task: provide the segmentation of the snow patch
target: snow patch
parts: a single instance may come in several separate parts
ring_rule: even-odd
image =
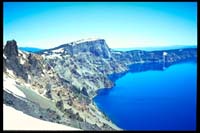
[[[21,58],[20,59],[20,64],[22,64],[22,66],[25,62],[26,61]]]
[[[52,52],[57,53],[61,52],[62,54],[64,51],[64,49],[63,48],[59,48],[61,49],[52,50]]]
[[[46,73],[46,71],[47,70],[43,69],[43,73]]]
[[[58,54],[51,54],[53,55],[46,56],[50,59],[58,58],[62,59],[62,57]]]
[[[26,83],[24,85],[27,87],[31,87],[31,85]]]
[[[19,50],[17,51],[21,54],[23,54],[21,50]]]
[[[3,56],[6,60],[8,58],[3,54]]]
[[[163,56],[166,56],[168,53],[167,52],[163,52]]]
[[[28,76],[28,80],[31,80],[31,76],[29,74]]]
[[[42,95],[44,97],[47,91],[46,89],[45,89]]]
[[[44,58],[45,58],[45,55],[42,54],[41,56]]]
[[[21,51],[19,49],[19,52],[22,56],[25,60],[26,59],[26,55]]]
[[[4,76],[3,87],[4,85],[3,89],[6,91],[12,92],[13,93],[18,96],[20,96],[24,98],[26,98],[25,94],[19,89],[16,87],[16,83],[15,80],[14,80],[10,78],[8,78]]]
[[[49,74],[50,78],[51,77],[55,76],[53,74]]]
[[[35,118],[23,113],[23,112],[17,110],[12,107],[8,106],[4,104],[3,105],[3,124],[3,130],[81,130],[79,129],[64,125],[43,120]]]
[[[7,71],[10,75],[14,76],[14,74],[12,70],[7,69]]]
[[[101,40],[101,38],[86,38],[88,39],[83,39],[69,43],[70,45],[74,46],[74,45],[86,42],[93,41]]]

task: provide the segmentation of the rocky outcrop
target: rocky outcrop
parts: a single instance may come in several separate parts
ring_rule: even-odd
[[[13,41],[7,41],[7,42],[4,48],[4,55],[9,59],[15,58],[14,59],[18,56],[18,49],[17,44],[15,40],[11,40]]]
[[[63,78],[63,76],[57,71],[57,67],[65,71],[68,69],[71,73],[73,78],[77,78],[81,76],[82,73],[78,72],[76,68],[80,68],[80,64],[76,64],[76,59],[71,54],[72,59],[69,58],[68,62],[67,62],[53,58],[50,60],[44,56],[39,54],[35,54],[21,51],[12,47],[17,46],[15,41],[10,41],[13,43],[7,43],[4,50],[4,69],[5,69],[4,73],[8,79],[7,80],[11,79],[16,81],[19,85],[15,87],[22,89],[27,96],[27,100],[28,99],[35,102],[31,107],[29,102],[25,102],[21,99],[19,99],[14,95],[12,95],[6,91],[4,91],[5,96],[4,97],[5,104],[11,105],[20,111],[19,106],[22,111],[32,116],[46,120],[64,124],[78,128],[89,130],[110,130],[119,129],[111,122],[107,120],[105,115],[101,113],[93,103],[87,86],[78,87],[76,83],[78,80],[74,83],[74,79],[70,80],[67,74],[66,77],[68,78]],[[55,118],[48,117],[48,112],[46,106],[51,107]],[[52,101],[51,106],[50,104],[38,99],[44,99],[41,97],[45,97]],[[44,110],[44,113],[34,113],[29,110]],[[23,88],[30,88],[28,89],[33,90],[38,94],[28,94],[31,93],[27,89],[23,90]],[[85,77],[89,76],[90,83],[93,80],[91,75],[88,72]],[[108,80],[104,80],[105,83],[108,87],[112,82]],[[69,66],[64,68],[60,63]],[[14,49],[15,54],[11,55],[11,54]],[[71,113],[66,111],[72,109]],[[22,76],[26,74],[26,77]],[[39,98],[33,98],[39,96]],[[99,57],[98,61],[99,59],[103,57]]]
[[[22,78],[26,81],[28,80],[28,76],[26,72],[24,71],[24,67],[23,65],[19,63],[18,50],[17,44],[15,40],[11,40],[13,41],[7,41],[7,42],[4,48],[3,57],[4,55],[3,62],[4,65],[3,68],[4,66],[3,70],[6,71],[6,68],[10,70],[13,70],[17,76],[21,77]]]

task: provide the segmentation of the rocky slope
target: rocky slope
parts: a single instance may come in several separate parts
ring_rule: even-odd
[[[59,76],[59,74],[55,71],[50,62],[48,63],[42,55],[35,54],[19,51],[17,47],[16,41],[8,41],[4,49],[3,57],[4,73],[4,104],[6,104],[24,112],[25,113],[30,115],[44,120],[53,122],[60,123],[74,127],[87,130],[109,130],[120,129],[107,119],[105,115],[101,113],[93,103],[91,99],[87,95],[86,90],[80,91],[69,81]],[[17,88],[27,97],[24,98],[18,95],[15,95],[12,91],[13,86]],[[8,86],[12,82],[12,86]]]
[[[62,78],[70,82],[77,90],[77,91],[81,91],[87,96],[88,94],[91,98],[95,95],[95,91],[100,88],[109,88],[113,86],[113,83],[109,80],[107,76],[108,74],[112,74],[113,72],[118,73],[128,70],[127,67],[112,57],[112,54],[106,43],[104,39],[97,39],[99,40],[81,41],[75,42],[67,44],[62,45],[56,48],[45,50],[38,52],[38,54],[45,58],[45,60],[59,75]]]
[[[60,123],[82,129],[89,130],[119,130],[119,128],[110,121],[105,115],[100,112],[91,99],[96,95],[98,89],[103,88],[110,88],[115,84],[107,77],[111,74],[127,72],[132,64],[149,63],[163,63],[165,68],[172,64],[180,62],[185,60],[196,59],[197,55],[195,48],[187,49],[182,49],[162,51],[153,51],[149,52],[136,50],[137,51],[120,52],[122,51],[114,51],[109,48],[104,39],[91,39],[89,40],[83,40],[61,45],[55,48],[44,50],[36,53],[36,54],[20,51],[17,47],[16,41],[8,41],[4,49],[3,57],[4,84],[12,80],[13,80],[12,85],[21,91],[25,96],[25,98],[11,94],[12,88],[4,87],[4,103],[35,117],[45,120]],[[165,66],[166,61],[169,65]]]

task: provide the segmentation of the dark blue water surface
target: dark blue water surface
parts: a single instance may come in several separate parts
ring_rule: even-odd
[[[196,63],[183,63],[179,64],[173,65],[163,71],[159,70],[150,70],[141,72],[127,73],[123,76],[115,81],[116,85],[110,89],[103,89],[99,91],[97,96],[94,99],[95,102],[102,112],[103,112],[117,125],[121,128],[127,130],[196,130],[196,108],[197,76],[197,68]]]

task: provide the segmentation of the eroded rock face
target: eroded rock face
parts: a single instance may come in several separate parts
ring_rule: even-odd
[[[108,46],[104,39],[96,39],[98,40],[84,41],[78,42],[74,42],[66,44],[61,45],[57,47],[50,49],[37,52],[39,54],[51,55],[57,53],[55,54],[60,54],[62,56],[67,54],[68,55],[72,55],[70,56],[76,55],[80,53],[90,53],[95,56],[98,56],[104,58],[110,58],[111,56],[110,48]]]
[[[10,70],[15,74],[11,76],[22,88],[28,88],[33,90],[37,92],[37,94],[45,97],[55,102],[55,108],[57,108],[58,112],[54,110],[53,113],[53,118],[47,116],[52,114],[48,114],[49,111],[45,109],[43,114],[35,114],[29,110],[34,109],[34,108],[27,106],[20,109],[31,115],[38,118],[44,119],[49,121],[56,122],[87,130],[101,130],[105,129],[108,130],[117,129],[102,121],[98,121],[99,118],[95,116],[100,114],[100,118],[104,120],[105,116],[99,112],[97,108],[92,104],[91,96],[95,95],[90,92],[93,88],[89,91],[88,86],[94,86],[100,82],[101,82],[101,78],[98,79],[98,81],[93,80],[91,75],[88,73],[84,76],[89,77],[87,83],[84,88],[80,82],[79,87],[74,81],[76,77],[77,82],[82,81],[77,77],[82,77],[82,72],[76,71],[81,69],[79,64],[76,59],[77,54],[70,55],[67,52],[66,57],[67,61],[52,57],[50,61],[47,57],[39,54],[34,54],[26,52],[18,51],[15,41],[7,43],[4,50],[4,63],[5,75],[10,76]],[[6,102],[9,98],[9,101],[5,103],[10,104],[20,110],[19,108],[23,102],[21,101],[16,102],[15,95],[13,95],[13,98],[9,97],[4,97]],[[59,66],[64,72],[68,69],[71,73],[73,77],[71,81],[69,75],[65,74],[67,78],[63,78],[62,74],[58,70]],[[92,121],[83,121],[84,117],[83,112],[90,118],[95,119]],[[84,67],[92,68],[94,74],[98,71],[95,66],[91,67],[87,66],[92,62],[88,62],[90,63]],[[72,107],[73,111],[69,114],[65,114],[64,110]],[[93,55],[95,54],[90,52],[89,56],[91,55],[95,57],[102,58],[101,55]],[[83,61],[86,61],[86,58],[92,58],[85,55]],[[107,86],[111,81],[104,80]],[[90,112],[91,108],[93,108],[94,112]],[[108,125],[105,127],[101,127],[101,125]],[[52,56],[56,53],[52,52]],[[35,103],[39,104],[39,100]],[[99,124],[94,126],[94,123]],[[63,103],[63,105],[59,104],[57,103]],[[85,53],[83,52],[77,52],[80,53]],[[103,75],[105,79],[105,75]],[[95,92],[93,89],[93,93]],[[77,114],[77,110],[79,111]],[[95,76],[98,77],[98,75]],[[65,107],[68,106],[68,108]]]
[[[111,54],[107,44],[106,43],[104,39],[100,39],[98,40],[90,41],[81,43],[74,46],[73,49],[73,54],[78,54],[80,52],[91,52],[93,55],[102,57],[103,58],[110,58],[111,56]]]
[[[4,48],[4,55],[9,59],[16,58],[18,55],[18,51],[17,42],[14,40],[10,41],[7,41],[7,42]]]
[[[28,76],[26,72],[25,70],[24,72],[24,66],[19,63],[18,53],[18,49],[17,44],[15,40],[11,40],[13,41],[7,41],[7,42],[4,48],[4,52],[3,53],[5,58],[3,58],[4,68],[3,70],[6,71],[6,68],[10,70],[14,70],[13,71],[16,75],[20,77],[26,81],[28,80]]]
[[[52,49],[44,50],[37,53],[45,58],[45,60],[59,75],[59,76],[73,84],[74,88],[79,91],[84,93],[84,95],[88,95],[90,97],[94,96],[99,88],[111,88],[113,85],[112,81],[108,79],[107,75],[113,73],[118,73],[127,70],[127,66],[120,63],[112,57],[110,49],[106,43],[104,39],[96,39],[98,40],[84,41],[79,41],[67,44],[62,45]],[[86,87],[86,90],[82,89]]]

